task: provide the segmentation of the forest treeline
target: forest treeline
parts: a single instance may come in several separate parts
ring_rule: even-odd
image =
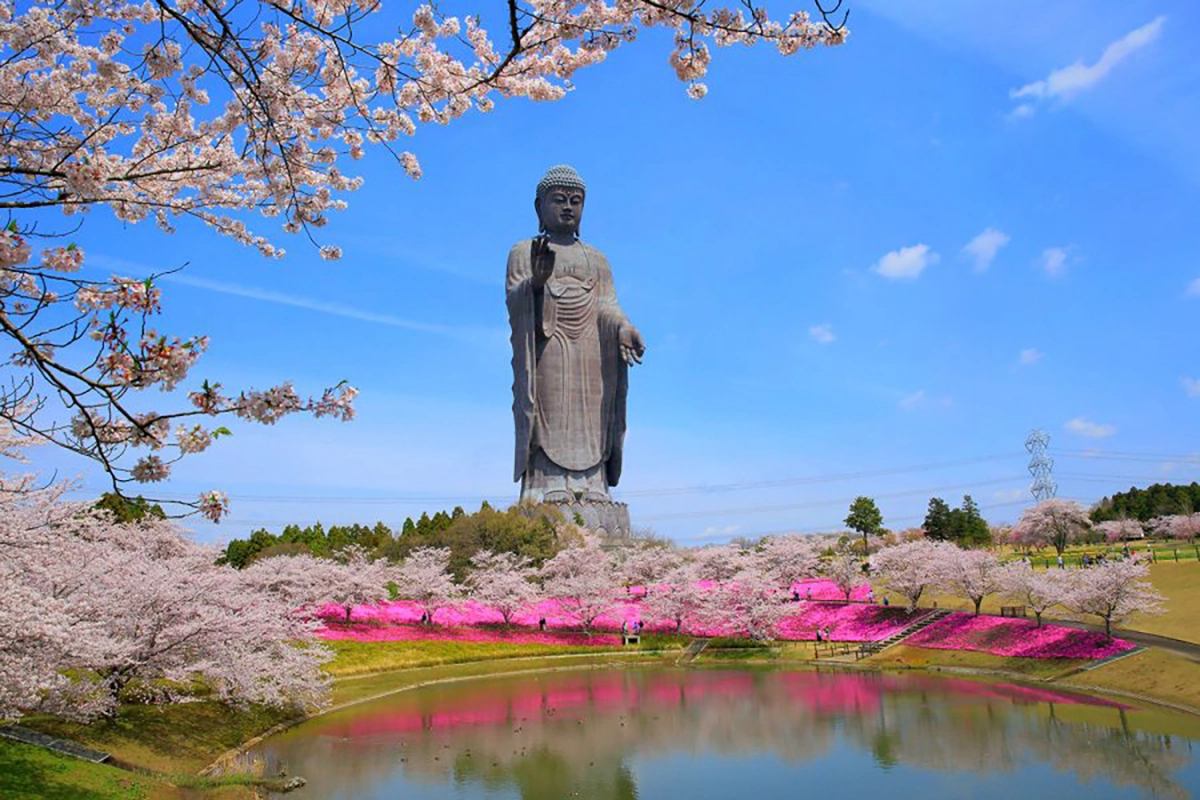
[[[1156,517],[1191,514],[1200,508],[1200,483],[1193,482],[1187,485],[1154,484],[1144,489],[1132,487],[1127,492],[1120,492],[1101,499],[1090,512],[1090,519],[1095,523],[1121,519],[1134,519],[1145,522]]]
[[[574,528],[565,524],[559,511],[547,506],[514,506],[506,510],[497,510],[485,501],[477,512],[468,513],[459,505],[449,512],[441,510],[431,515],[424,513],[415,521],[408,517],[398,532],[381,521],[369,526],[359,524],[323,526],[320,522],[308,526],[288,525],[277,534],[265,529],[254,530],[248,539],[234,539],[228,543],[219,561],[241,569],[258,559],[275,555],[305,553],[324,558],[332,557],[351,545],[363,549],[373,556],[398,561],[417,547],[447,547],[451,553],[450,569],[460,578],[464,575],[471,557],[482,548],[496,552],[512,552],[527,557],[538,567],[563,547]]]

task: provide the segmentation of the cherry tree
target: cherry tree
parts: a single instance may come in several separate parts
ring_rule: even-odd
[[[401,564],[393,572],[401,596],[417,603],[421,606],[426,624],[432,624],[437,610],[450,605],[462,596],[461,588],[454,582],[449,569],[451,553],[450,548],[420,547],[411,551]]]
[[[928,540],[918,540],[884,548],[870,557],[871,572],[891,590],[905,597],[909,611],[915,609],[920,598],[926,589],[940,585],[944,582],[950,560],[956,556],[957,549],[953,544]]]
[[[838,552],[823,565],[823,573],[845,594],[845,599],[849,601],[853,592],[856,587],[866,583],[862,568],[862,558],[853,552],[843,550]]]
[[[1094,531],[1104,537],[1104,540],[1111,544],[1145,538],[1145,530],[1140,522],[1134,519],[1119,519],[1098,523],[1093,526]]]
[[[257,590],[265,591],[278,597],[299,613],[315,613],[323,603],[334,602],[339,593],[337,587],[344,577],[344,565],[305,553],[285,554],[256,559],[241,571],[245,579]]]
[[[1074,501],[1053,498],[1040,502],[1024,511],[1013,531],[1014,538],[1023,545],[1037,547],[1052,545],[1060,556],[1069,544],[1075,541],[1089,529],[1091,523],[1084,508]]]
[[[692,558],[701,580],[722,583],[750,566],[748,552],[733,543],[723,545],[709,545],[693,551]]]
[[[788,611],[785,595],[778,588],[775,581],[763,574],[760,570],[751,567],[741,571],[708,592],[705,596],[704,618],[708,624],[730,635],[743,635],[759,641],[772,639],[778,624]]]
[[[371,37],[382,3],[239,2],[25,0],[0,4],[0,208],[9,214],[0,242],[0,326],[17,378],[0,398],[0,415],[19,427],[95,460],[108,472],[118,493],[128,483],[165,480],[174,459],[207,448],[225,430],[204,417],[229,414],[269,424],[286,414],[303,411],[348,419],[355,390],[342,383],[307,401],[288,383],[270,389],[233,391],[205,381],[182,408],[149,410],[127,394],[153,386],[168,390],[179,386],[208,343],[206,336],[174,337],[147,323],[162,305],[157,274],[90,281],[74,275],[86,259],[82,249],[58,242],[34,252],[49,210],[73,217],[104,206],[127,225],[150,219],[166,233],[188,218],[276,258],[285,250],[247,223],[255,213],[311,241],[362,181],[343,170],[370,146],[384,148],[411,179],[423,174],[417,156],[398,145],[424,125],[449,123],[472,111],[488,112],[498,99],[557,100],[572,88],[571,77],[650,27],[674,31],[674,45],[667,61],[693,97],[703,97],[712,47],[766,43],[785,55],[846,40],[845,20],[813,22],[801,11],[776,20],[749,1],[733,8],[639,1],[583,4],[514,0],[478,14],[451,16],[434,4],[419,4],[393,37]],[[190,505],[215,521],[229,504],[220,492],[207,492]],[[50,399],[68,413],[67,420],[42,414]],[[336,260],[340,248],[326,243],[320,255]],[[32,412],[15,413],[24,399],[32,400]],[[144,455],[126,460],[127,451],[141,448]]]
[[[1073,571],[1069,577],[1063,603],[1075,613],[1097,616],[1104,621],[1106,636],[1112,638],[1111,627],[1134,613],[1153,614],[1163,613],[1162,603],[1166,600],[1148,581],[1149,567],[1135,559],[1113,560],[1084,570]]]
[[[683,556],[676,550],[656,541],[640,542],[632,547],[621,548],[618,554],[620,573],[627,587],[638,585],[643,586],[646,596],[655,590],[657,585],[662,582],[665,576],[681,564]]]
[[[581,545],[565,548],[544,564],[540,571],[544,595],[559,602],[563,609],[577,620],[589,636],[596,619],[610,608],[619,591],[618,577],[609,557],[600,547],[594,537],[587,537]]]
[[[165,702],[187,696],[187,686],[198,676],[220,700],[306,706],[320,702],[328,683],[318,667],[332,654],[312,640],[315,623],[293,614],[291,606],[276,596],[260,590],[235,569],[213,565],[218,551],[192,543],[167,521],[150,518],[134,523],[114,524],[108,514],[63,501],[57,489],[4,497],[0,526],[2,618],[6,630],[21,631],[0,651],[0,696],[6,717],[35,709],[85,718],[112,711],[127,688],[147,699]],[[21,618],[33,613],[40,614],[39,623]]]
[[[698,570],[694,564],[683,561],[664,576],[653,593],[647,594],[642,602],[643,613],[650,619],[670,622],[674,624],[676,633],[682,632],[685,626],[691,622],[698,619],[705,607],[708,590],[701,588]]]
[[[979,616],[982,602],[989,595],[1001,591],[1000,564],[996,557],[988,551],[958,549],[946,559],[941,587],[951,594],[971,601],[974,605],[975,615]]]
[[[813,536],[792,535],[766,537],[754,555],[756,565],[763,575],[787,591],[796,583],[815,574],[819,561],[819,546]]]
[[[1001,566],[997,576],[1000,584],[1000,591],[1007,597],[1021,603],[1035,614],[1037,626],[1041,627],[1043,614],[1051,607],[1063,602],[1065,595],[1065,573],[1057,570],[1037,571],[1024,561],[1014,561]]]
[[[500,613],[506,627],[511,627],[513,616],[536,601],[538,592],[533,582],[536,572],[528,558],[511,552],[494,553],[486,550],[480,550],[471,559],[471,571],[465,580],[470,598]]]
[[[1163,516],[1151,519],[1148,525],[1155,534],[1162,537],[1194,542],[1200,535],[1200,512],[1195,513]]]

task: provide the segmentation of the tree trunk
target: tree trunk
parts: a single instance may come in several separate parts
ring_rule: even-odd
[[[1035,611],[1035,616],[1037,624],[1036,627],[1040,628],[1042,625],[1042,612],[1039,611]]]
[[[1111,625],[1111,618],[1107,616],[1103,619],[1105,619],[1105,625],[1106,639],[1108,642],[1112,642]]]
[[[975,612],[975,616],[979,616],[981,611],[982,596],[974,599]]]

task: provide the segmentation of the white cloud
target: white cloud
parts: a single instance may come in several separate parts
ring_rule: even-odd
[[[1041,256],[1041,265],[1045,272],[1052,277],[1056,277],[1060,275],[1065,271],[1067,256],[1068,254],[1066,248],[1058,247],[1053,247],[1045,249]]]
[[[1010,241],[1010,235],[993,228],[987,228],[972,240],[963,248],[963,252],[973,259],[975,272],[983,272],[988,269],[1000,249]]]
[[[1033,116],[1035,112],[1035,107],[1029,103],[1021,103],[1005,116],[1009,121],[1015,121]]]
[[[1186,293],[1189,296],[1200,296],[1200,278],[1196,278],[1189,283]]]
[[[689,538],[696,540],[729,539],[736,535],[744,527],[740,524],[734,524],[725,526],[711,526],[707,527],[698,535]]]
[[[904,397],[899,402],[899,407],[908,409],[914,408],[922,404],[926,397],[926,392],[922,389]]]
[[[1044,354],[1035,348],[1028,348],[1021,350],[1019,358],[1019,363],[1022,365],[1032,365],[1036,363],[1042,358]]]
[[[994,501],[1004,503],[1015,502],[1030,496],[1028,489],[1019,489],[1000,490],[993,493],[992,498]]]
[[[1067,422],[1064,427],[1070,432],[1082,436],[1089,438],[1106,438],[1116,433],[1116,427],[1109,424],[1102,424],[1093,422],[1080,417],[1076,417]]]
[[[1200,379],[1184,377],[1181,381],[1188,396],[1192,398],[1200,398]]]
[[[809,328],[809,335],[820,344],[828,344],[837,339],[832,330],[832,325],[828,323],[814,325]]]
[[[1066,67],[1054,70],[1045,78],[1010,91],[1010,97],[1014,99],[1029,98],[1043,99],[1058,98],[1067,98],[1082,90],[1092,87],[1109,74],[1116,66],[1130,55],[1154,42],[1159,36],[1166,18],[1161,15],[1147,24],[1134,30],[1107,46],[1098,61],[1090,66],[1078,61]]]
[[[302,309],[319,313],[426,333],[441,335],[467,340],[501,340],[505,335],[501,329],[479,328],[464,326],[455,326],[404,319],[390,314],[379,313],[333,302],[329,302],[260,288],[210,280],[177,274],[162,277],[163,281],[208,291]]]
[[[916,279],[926,267],[937,263],[941,257],[935,252],[931,251],[928,245],[919,244],[888,253],[871,269],[880,275],[890,279]]]

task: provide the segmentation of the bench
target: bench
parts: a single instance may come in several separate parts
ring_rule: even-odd
[[[622,646],[635,645],[640,645],[640,634],[635,634],[626,633],[622,635]]]
[[[1018,606],[1001,606],[1001,617],[1027,617],[1026,606],[1020,605]]]

